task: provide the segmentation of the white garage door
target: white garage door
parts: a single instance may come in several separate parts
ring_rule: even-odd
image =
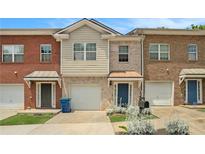
[[[0,85],[0,108],[15,108],[13,109],[19,108],[23,108],[24,98],[24,86],[22,85],[18,85],[12,84],[14,85],[8,84],[3,84],[5,85]]]
[[[101,90],[100,86],[96,85],[72,85],[71,88],[71,105],[72,109],[79,110],[100,110],[101,96]]]
[[[150,105],[172,105],[172,84],[173,86],[172,82],[145,82],[145,99],[150,102]]]

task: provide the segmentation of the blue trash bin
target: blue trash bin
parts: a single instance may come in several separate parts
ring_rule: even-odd
[[[72,99],[65,97],[63,98],[61,98],[60,101],[61,106],[61,110],[63,113],[67,113],[71,112],[71,105],[70,100]]]

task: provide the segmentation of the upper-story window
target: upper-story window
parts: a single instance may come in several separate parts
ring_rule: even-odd
[[[96,60],[96,43],[75,43],[74,46],[74,60]]]
[[[47,63],[51,62],[52,52],[52,48],[51,44],[41,44],[40,47],[40,53],[41,51],[40,56],[40,61],[43,62]]]
[[[128,46],[119,46],[119,62],[128,62]]]
[[[2,45],[2,61],[6,63],[22,63],[24,60],[24,45]]]
[[[168,44],[150,44],[149,49],[149,55],[150,59],[155,60],[169,60],[170,58],[170,49]]]
[[[192,61],[196,61],[198,59],[198,55],[197,46],[196,44],[189,44],[188,47],[188,60]]]

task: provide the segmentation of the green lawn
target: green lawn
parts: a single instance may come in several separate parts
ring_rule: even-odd
[[[111,122],[122,122],[126,120],[127,116],[124,114],[114,114],[109,116]],[[158,118],[158,117],[152,114],[150,115],[146,115],[141,119],[145,120]]]
[[[198,109],[198,111],[205,112],[205,108],[201,109]]]
[[[0,120],[0,125],[19,125],[34,124],[42,124],[44,123],[54,116],[54,114],[50,113],[45,113],[43,114],[17,114],[15,115],[2,120]]]

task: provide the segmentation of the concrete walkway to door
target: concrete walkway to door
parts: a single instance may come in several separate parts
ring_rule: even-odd
[[[39,127],[34,129],[30,134],[56,134],[81,135],[114,135],[114,132],[111,124],[105,112],[101,111],[75,111],[71,113],[60,113],[48,121],[43,125]]]

